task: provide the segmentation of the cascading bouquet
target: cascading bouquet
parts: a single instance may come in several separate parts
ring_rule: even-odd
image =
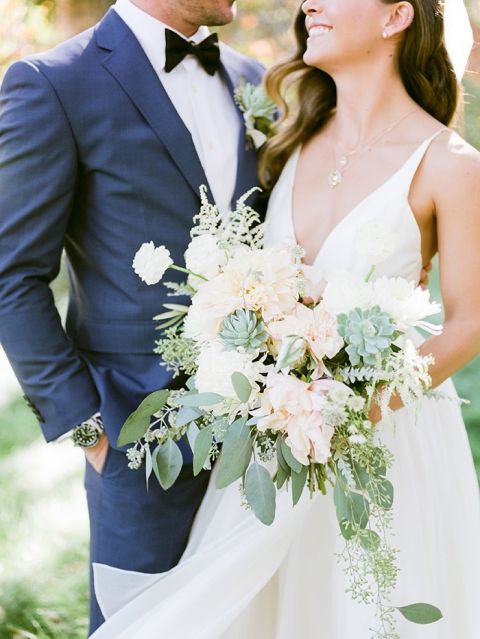
[[[201,189],[201,210],[194,220],[191,242],[185,254],[186,268],[174,265],[166,248],[145,243],[134,258],[133,269],[148,285],[159,283],[168,267],[187,274],[184,284],[165,282],[173,295],[191,296],[191,304],[165,304],[166,311],[155,318],[165,332],[155,347],[168,370],[189,376],[184,391],[160,390],[147,397],[123,425],[118,445],[135,444],[126,452],[132,469],[139,469],[145,460],[147,483],[153,472],[164,489],[170,488],[179,475],[184,460],[177,442],[185,436],[192,447],[194,475],[216,462],[216,486],[220,489],[239,481],[245,501],[259,520],[268,526],[274,522],[277,490],[290,490],[294,506],[305,492],[327,494],[330,486],[340,529],[346,543],[343,558],[353,598],[375,604],[381,627],[375,637],[396,638],[394,611],[399,610],[409,621],[428,624],[441,618],[441,611],[425,603],[396,608],[387,603],[397,581],[396,552],[389,544],[394,489],[387,476],[394,457],[379,440],[377,430],[369,417],[372,401],[380,407],[383,419],[390,418],[389,404],[393,395],[399,395],[406,406],[417,403],[429,390],[431,357],[421,357],[407,335],[415,326],[435,330],[424,318],[440,311],[439,305],[430,301],[429,293],[403,279],[373,278],[373,270],[364,280],[348,272],[331,273],[326,283],[315,269],[302,264],[303,249],[281,245],[263,248],[263,229],[257,213],[245,203],[251,191],[240,199],[236,209],[225,221]]]

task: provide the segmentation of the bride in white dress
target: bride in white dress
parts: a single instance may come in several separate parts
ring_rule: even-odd
[[[442,42],[443,23],[436,0],[385,1],[377,0],[306,0],[295,24],[299,50],[293,61],[270,72],[268,84],[274,96],[294,72],[299,76],[299,106],[262,158],[268,179],[275,182],[267,215],[266,242],[298,242],[306,249],[305,261],[323,273],[340,268],[364,275],[369,266],[355,249],[358,230],[383,225],[395,231],[396,250],[375,273],[418,281],[421,268],[439,251],[446,316],[444,334],[424,342],[419,348],[436,356],[431,378],[444,399],[424,399],[416,415],[399,406],[395,414],[396,428],[379,423],[379,434],[396,458],[390,476],[395,488],[393,545],[399,549],[400,578],[392,600],[394,606],[420,601],[438,605],[444,618],[431,626],[417,626],[399,618],[398,629],[400,639],[475,639],[478,635],[478,609],[480,594],[480,513],[478,487],[465,429],[450,377],[480,350],[478,273],[480,269],[480,155],[447,127],[456,111],[456,81]],[[292,510],[288,493],[279,495],[276,523],[267,528],[240,506],[238,485],[218,492],[212,481],[198,513],[187,550],[178,566],[163,575],[143,575],[95,565],[96,594],[107,621],[93,636],[98,639],[369,639],[376,624],[372,607],[351,601],[341,566],[335,556],[343,547],[331,496],[306,497]]]

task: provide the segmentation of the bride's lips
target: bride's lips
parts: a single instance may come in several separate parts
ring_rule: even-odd
[[[320,37],[324,36],[332,31],[333,27],[330,25],[323,23],[319,23],[311,22],[307,25],[307,29],[309,38]]]

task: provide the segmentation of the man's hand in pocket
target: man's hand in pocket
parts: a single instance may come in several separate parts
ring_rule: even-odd
[[[97,444],[90,448],[84,449],[85,455],[88,461],[96,471],[97,473],[102,474],[104,468],[107,455],[109,447],[109,442],[104,432],[100,438]]]

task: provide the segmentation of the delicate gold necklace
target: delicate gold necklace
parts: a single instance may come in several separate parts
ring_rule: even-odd
[[[335,165],[334,169],[328,173],[328,183],[331,188],[334,188],[343,182],[343,175],[352,163],[366,151],[376,144],[383,136],[390,132],[408,117],[418,110],[414,109],[403,116],[369,139],[364,145],[358,146],[351,151],[341,155],[338,161],[338,168],[336,159],[335,148],[332,140],[332,148]]]

